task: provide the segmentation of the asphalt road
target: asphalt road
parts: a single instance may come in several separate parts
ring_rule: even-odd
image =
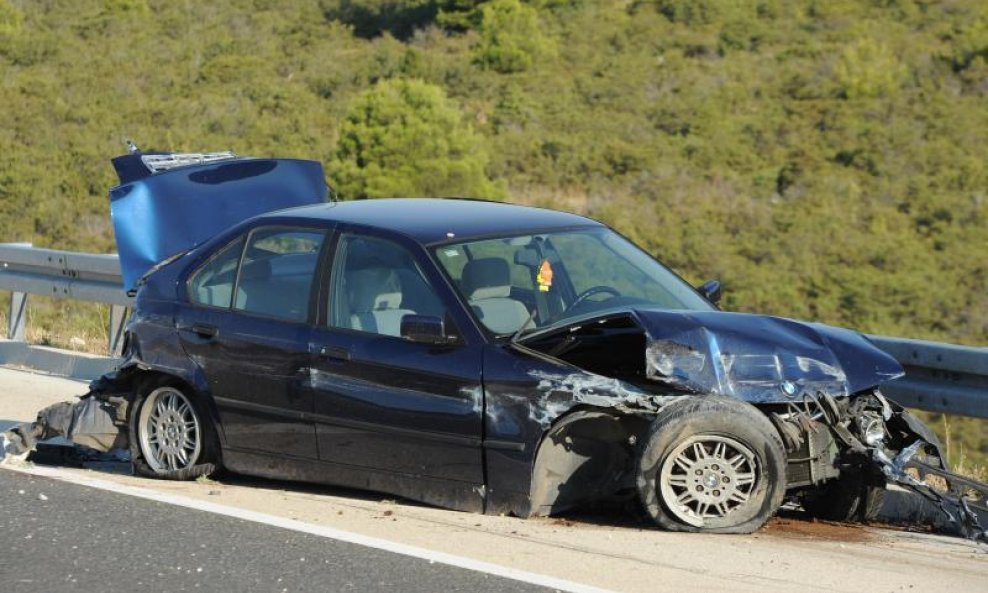
[[[899,593],[910,591],[984,592],[988,567],[988,547],[965,540],[917,531],[779,518],[749,536],[721,536],[664,532],[622,515],[592,514],[528,520],[448,511],[372,493],[322,486],[237,477],[201,483],[152,480],[118,473],[26,464],[0,467],[0,593],[39,591],[381,591],[523,591],[549,587],[577,593],[606,590],[633,593],[789,593],[793,591],[829,593]],[[85,392],[86,383],[0,368],[0,429],[34,418],[40,408]]]
[[[542,588],[504,578],[270,526],[8,471],[0,471],[0,521],[5,539],[0,547],[0,587],[5,593],[97,591],[107,593],[141,590],[160,592],[200,591],[277,592],[318,591],[402,592],[468,591],[472,593],[546,591]]]

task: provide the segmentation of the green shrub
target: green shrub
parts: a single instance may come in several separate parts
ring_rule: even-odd
[[[902,83],[906,74],[905,68],[888,48],[873,39],[866,38],[848,47],[842,52],[835,68],[835,74],[842,96],[851,99],[878,97],[888,95],[896,91]]]
[[[499,193],[484,171],[489,159],[482,139],[465,123],[460,109],[448,98],[440,87],[417,80],[392,80],[383,80],[355,99],[341,128],[338,149],[329,169],[330,176],[337,181],[340,194],[346,198],[421,196],[466,196],[487,198],[496,197]]]
[[[23,21],[23,13],[8,0],[0,0],[0,37],[11,36],[19,32]]]
[[[500,73],[514,73],[528,70],[537,59],[550,55],[554,49],[551,39],[544,35],[540,26],[538,12],[530,6],[523,4],[518,0],[492,0],[481,5],[477,19],[480,41],[475,50],[475,61],[482,66]]]

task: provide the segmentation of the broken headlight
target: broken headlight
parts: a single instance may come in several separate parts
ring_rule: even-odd
[[[865,412],[856,418],[856,423],[858,430],[859,436],[863,442],[869,446],[874,447],[878,446],[884,442],[886,433],[885,422],[880,414],[869,412]]]

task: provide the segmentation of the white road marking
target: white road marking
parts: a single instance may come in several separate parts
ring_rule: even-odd
[[[106,491],[216,514],[327,538],[447,565],[488,574],[570,593],[616,593],[609,590],[491,563],[333,528],[200,500],[180,495],[164,493],[145,488],[125,485],[63,471],[56,467],[26,466],[2,466],[7,470],[51,479]]]

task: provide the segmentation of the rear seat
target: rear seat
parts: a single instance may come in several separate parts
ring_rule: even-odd
[[[305,321],[307,317],[311,284],[311,273],[272,274],[271,260],[257,260],[244,266],[239,283],[235,308],[264,315],[269,315],[296,321]],[[281,268],[281,262],[277,262],[276,267]]]

